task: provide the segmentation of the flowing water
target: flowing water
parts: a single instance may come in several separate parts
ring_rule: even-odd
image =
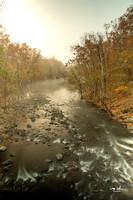
[[[40,184],[45,183],[50,181],[59,184],[61,188],[65,191],[69,191],[73,190],[76,192],[77,196],[73,197],[67,197],[67,199],[107,199],[111,200],[122,199],[133,199],[133,133],[128,131],[125,127],[111,119],[104,112],[99,110],[94,106],[85,101],[80,99],[80,96],[77,91],[73,91],[71,87],[66,84],[64,80],[47,80],[35,84],[31,84],[26,88],[26,92],[24,94],[27,99],[36,91],[40,95],[46,95],[49,100],[51,105],[61,110],[65,118],[68,119],[67,130],[63,129],[59,131],[63,132],[52,140],[52,145],[42,144],[38,143],[37,145],[27,141],[25,142],[21,141],[20,143],[10,144],[7,153],[15,152],[16,156],[16,163],[13,169],[13,173],[16,173],[16,181],[21,180],[26,181],[30,179],[32,183],[37,182],[41,168],[41,175],[39,184],[34,189],[38,191],[42,190]],[[69,155],[67,155],[63,161],[54,160],[54,155],[57,153],[64,153],[64,144],[69,151]],[[69,182],[70,190],[65,186],[61,187],[65,183],[61,181]],[[49,158],[51,159],[47,162],[47,166],[40,161],[45,160]],[[70,134],[63,133],[68,130],[70,130]],[[39,135],[35,141],[39,140]],[[72,131],[74,135],[70,135]],[[61,183],[58,183],[60,179]],[[51,187],[51,184],[47,189]],[[56,190],[53,189],[52,192]],[[5,156],[7,156],[6,152]]]

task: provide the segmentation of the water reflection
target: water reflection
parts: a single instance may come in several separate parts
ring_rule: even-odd
[[[58,137],[51,142],[55,145],[67,144],[68,149],[76,160],[68,160],[61,163],[55,162],[50,163],[47,170],[48,174],[56,173],[56,177],[66,179],[69,177],[69,172],[72,176],[74,170],[77,177],[80,173],[80,178],[73,183],[75,183],[75,187],[78,192],[79,196],[83,195],[85,199],[89,198],[94,191],[101,192],[104,188],[109,186],[108,191],[111,186],[120,187],[122,188],[121,192],[126,193],[130,192],[130,197],[132,194],[131,189],[133,189],[133,159],[133,138],[130,132],[127,131],[123,126],[116,122],[110,119],[103,113],[96,108],[85,101],[81,100],[77,92],[70,90],[65,84],[64,80],[51,80],[29,85],[26,89],[26,98],[34,98],[35,92],[38,96],[45,95],[50,99],[52,105],[57,107],[59,110],[63,111],[63,115],[67,117],[72,120],[73,124],[68,124],[68,130],[74,133],[74,139],[70,142],[67,138],[62,139]],[[18,179],[26,180],[29,178],[33,181],[35,181],[35,174],[29,173],[23,165],[18,169]],[[77,148],[74,142],[76,138],[79,142],[79,146],[78,144]],[[115,199],[115,195],[111,193],[110,198]],[[39,151],[37,156],[41,156],[43,154]],[[27,137],[27,141],[30,141],[30,137]],[[39,138],[33,140],[39,142]],[[100,184],[98,189],[95,187]],[[101,186],[104,184],[104,187]],[[40,123],[41,125],[41,118]]]

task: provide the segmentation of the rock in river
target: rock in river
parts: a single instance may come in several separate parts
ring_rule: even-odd
[[[4,152],[8,149],[7,148],[6,146],[0,146],[0,152]]]
[[[6,172],[8,171],[8,167],[6,167],[2,168],[3,171]]]
[[[16,154],[12,153],[11,152],[10,157],[14,157],[15,155]]]
[[[59,153],[59,154],[56,155],[56,159],[59,161],[63,160],[63,155]]]
[[[44,130],[51,131],[51,128],[47,128]]]
[[[35,122],[36,120],[34,116],[33,116],[30,118],[32,122]]]
[[[31,128],[32,126],[29,124],[27,124],[27,128]]]
[[[45,162],[50,163],[53,161],[49,159],[46,159]]]
[[[1,163],[4,165],[12,165],[13,163],[14,162],[10,159],[7,160]]]

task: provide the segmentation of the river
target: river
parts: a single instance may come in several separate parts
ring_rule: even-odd
[[[37,197],[37,194],[46,195],[48,199],[71,199],[75,200],[80,199],[100,199],[111,200],[124,199],[128,200],[133,199],[133,133],[129,131],[121,124],[109,118],[107,114],[84,100],[81,100],[77,91],[74,91],[72,87],[66,84],[65,80],[61,79],[59,80],[51,80],[41,81],[37,83],[30,84],[24,89],[22,94],[18,96],[19,100],[18,108],[20,115],[17,120],[17,133],[8,145],[7,151],[0,153],[0,158],[2,163],[7,160],[9,161],[9,154],[13,161],[13,165],[2,173],[1,184],[1,193],[3,198],[11,194],[14,199],[15,195],[21,192],[21,196],[28,197],[33,195]],[[22,135],[22,129],[26,133]],[[27,124],[32,126],[27,127]]]

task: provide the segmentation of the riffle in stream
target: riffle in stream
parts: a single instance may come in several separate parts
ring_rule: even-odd
[[[23,94],[19,96],[19,101],[11,108],[15,110],[18,104],[17,112],[20,116],[17,120],[17,128],[13,129],[13,133],[9,139],[9,143],[5,152],[0,152],[1,169],[0,178],[0,197],[3,199],[10,196],[23,199],[31,197],[38,197],[42,195],[46,197],[45,199],[71,199],[75,200],[82,199],[101,199],[114,200],[121,199],[125,200],[133,199],[133,134],[120,124],[110,119],[104,112],[99,110],[84,100],[81,100],[79,94],[71,89],[63,80],[47,80],[34,84],[30,84],[24,89]]]

